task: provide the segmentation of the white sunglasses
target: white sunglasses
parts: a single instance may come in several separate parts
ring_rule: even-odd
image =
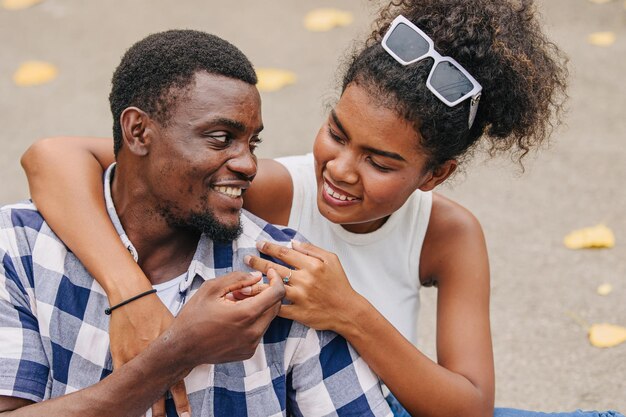
[[[482,86],[456,61],[452,57],[443,56],[436,51],[432,39],[410,21],[400,14],[393,20],[382,41],[383,48],[397,61],[405,66],[430,57],[434,62],[427,80],[426,84],[430,91],[449,107],[453,107],[471,97],[468,125],[470,129],[475,119],[482,90]]]

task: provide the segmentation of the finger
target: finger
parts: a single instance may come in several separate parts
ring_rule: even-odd
[[[257,249],[264,254],[271,256],[297,268],[302,269],[312,266],[312,262],[317,260],[304,254],[294,250],[288,247],[265,241],[257,242]]]
[[[292,240],[292,248],[296,251],[305,255],[313,257],[318,259],[323,262],[326,262],[328,256],[330,252],[324,250],[312,244],[307,242],[303,242]]]
[[[239,290],[245,287],[253,285],[259,282],[262,277],[261,273],[257,271],[254,271],[249,273],[239,272],[234,272],[215,279],[210,281],[209,287],[207,291],[218,294],[220,296],[224,297],[227,293]]]
[[[165,398],[166,397],[161,397],[152,407],[152,416],[155,417],[166,417]]]
[[[282,299],[285,295],[285,287],[282,281],[282,279],[275,270],[270,268],[268,271],[267,276],[269,280],[269,284],[267,288],[255,297],[251,297],[241,301],[240,304],[244,305],[252,310],[255,315],[259,317],[268,311],[274,311],[273,315],[275,315]]]
[[[283,277],[289,276],[291,269],[273,262],[261,258],[256,256],[248,255],[243,259],[245,263],[252,268],[262,272],[266,274],[270,268],[274,269],[276,271]]]
[[[240,290],[234,291],[233,293],[237,299],[243,299],[255,296],[261,293],[265,289],[269,287],[269,285],[261,282],[258,283],[251,286],[245,287]]]
[[[272,305],[264,311],[262,312],[260,316],[256,321],[254,326],[259,328],[260,334],[264,334],[274,318],[276,317],[280,309],[282,299],[276,303]],[[267,275],[270,280],[270,289],[274,285],[282,285],[284,291],[285,287],[283,284],[282,279],[274,269],[269,269]]]
[[[185,385],[184,380],[182,380],[176,384],[172,387],[170,389],[175,405],[178,416],[183,417],[189,417],[191,414],[191,409],[188,398]]]

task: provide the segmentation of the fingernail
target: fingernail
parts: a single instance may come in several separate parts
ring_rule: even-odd
[[[243,258],[245,264],[248,265],[249,265],[250,261],[253,258],[249,255],[244,256],[244,260]]]
[[[184,412],[182,413],[181,413],[180,417],[191,417],[189,412]]]
[[[250,272],[250,275],[256,278],[261,278],[262,276],[262,272],[258,271],[254,271]]]
[[[252,288],[250,285],[239,290],[239,292],[245,295],[250,295],[252,292]]]
[[[266,241],[260,241],[256,242],[256,247],[259,249],[263,249],[263,248],[265,245]]]
[[[291,242],[292,247],[298,246],[301,243],[297,241],[292,239]]]

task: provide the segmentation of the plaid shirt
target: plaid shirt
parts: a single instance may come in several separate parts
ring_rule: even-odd
[[[68,394],[94,384],[111,373],[112,367],[108,332],[109,318],[102,313],[108,305],[104,291],[47,225],[32,203],[26,202],[0,208],[0,362],[0,395],[16,397],[39,401]],[[313,330],[299,323],[277,318],[271,324],[252,359],[240,362],[199,366],[192,371],[185,380],[194,416],[321,416],[392,416],[381,392],[378,379],[353,349],[342,337],[330,332]],[[237,270],[249,270],[242,260],[246,254],[258,254],[254,243],[261,239],[287,244],[296,235],[293,231],[272,226],[244,211],[241,218],[244,233],[231,244],[218,244],[202,235],[185,279],[180,285],[180,304],[193,295],[204,281]],[[123,230],[114,208],[110,193],[111,167],[105,177],[105,195],[110,216],[124,242],[132,253],[137,254]],[[176,415],[169,400],[168,415]]]

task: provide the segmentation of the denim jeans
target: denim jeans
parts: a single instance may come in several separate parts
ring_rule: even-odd
[[[546,413],[506,408],[496,408],[494,411],[494,417],[624,417],[624,415],[615,411],[607,411],[603,412],[593,411],[585,411],[579,410],[572,412]],[[386,398],[387,401],[395,417],[411,417],[394,396],[390,393]]]

